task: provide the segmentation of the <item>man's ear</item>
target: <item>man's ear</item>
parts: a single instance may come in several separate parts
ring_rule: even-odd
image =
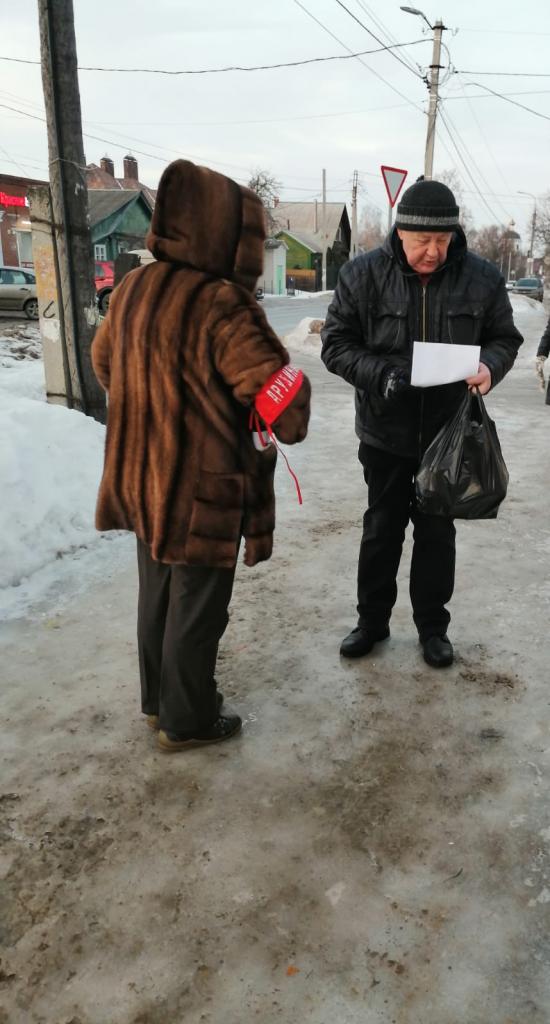
[[[397,229],[397,233],[400,240],[404,239],[403,238],[403,230],[401,229]]]

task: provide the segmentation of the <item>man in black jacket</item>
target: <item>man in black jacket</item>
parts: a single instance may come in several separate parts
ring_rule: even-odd
[[[550,352],[550,318],[540,341],[536,355],[536,371],[540,381],[541,387],[544,391],[545,386],[544,369],[544,364]]]
[[[453,649],[446,633],[450,618],[447,607],[454,589],[455,555],[455,527],[452,519],[421,514],[415,506],[414,481],[423,453],[445,422],[455,413],[467,387],[477,387],[482,395],[498,384],[514,363],[522,338],[513,323],[512,310],[503,279],[495,265],[467,251],[466,239],[459,223],[459,210],[452,192],[442,183],[420,179],[405,192],[397,208],[396,224],[382,247],[352,260],[342,269],[322,333],[322,358],[328,369],[353,385],[356,390],[356,431],[360,440],[359,455],[368,489],[368,507],[365,513],[358,569],[358,624],[341,643],[341,655],[356,658],[367,654],[377,642],[389,636],[389,621],[397,593],[396,579],[407,523],[413,521],[413,550],[410,577],[410,593],[413,615],[427,664],[441,668],[453,662]],[[481,345],[479,371],[465,381],[426,388],[410,386],[413,341]]]

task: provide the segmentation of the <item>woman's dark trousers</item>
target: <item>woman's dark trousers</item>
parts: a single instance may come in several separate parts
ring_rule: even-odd
[[[368,489],[368,507],[365,513],[358,569],[358,608],[359,624],[373,630],[383,629],[388,625],[397,594],[397,576],[405,533],[409,520],[413,522],[413,549],[410,573],[410,595],[414,619],[421,641],[432,635],[444,635],[451,617],[445,606],[451,599],[454,587],[455,563],[455,527],[452,519],[421,514],[416,508],[414,478],[419,463],[414,459],[402,458],[361,442],[359,455]]]
[[[226,628],[235,572],[235,568],[223,569],[200,566],[168,565],[152,560],[148,546],[138,540],[137,547],[139,583],[138,618],[138,647],[143,713],[159,715],[161,729],[178,734],[193,734],[209,728],[218,717],[216,693],[215,668],[219,642]]]

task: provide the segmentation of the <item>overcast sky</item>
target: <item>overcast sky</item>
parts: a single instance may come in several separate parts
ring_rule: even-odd
[[[120,175],[126,150],[138,157],[141,181],[155,187],[164,165],[177,156],[188,157],[244,181],[254,168],[267,168],[281,181],[281,199],[304,200],[320,194],[322,169],[326,167],[328,199],[349,201],[353,171],[359,170],[360,207],[368,201],[388,211],[379,167],[384,163],[408,170],[408,185],[423,171],[428,91],[419,76],[431,62],[432,34],[421,18],[401,11],[399,3],[386,0],[342,0],[366,28],[362,27],[334,0],[155,0],[146,4],[128,0],[74,0],[79,65],[182,70],[281,63],[376,49],[381,45],[366,29],[387,45],[388,41],[416,44],[360,58],[325,62],[275,70],[175,76],[79,71],[84,133],[105,140],[83,139],[88,163],[110,154]],[[422,9],[432,25],[440,17],[445,25],[441,95],[443,102],[435,148],[434,175],[455,168],[476,226],[514,219],[525,244],[534,201],[519,190],[541,196],[550,192],[550,0],[530,0],[527,5],[491,0],[422,0]],[[45,124],[22,113],[44,117],[40,67],[0,61],[0,171],[46,178],[48,160]],[[38,16],[35,0],[0,0],[0,56],[39,60]],[[509,100],[532,108],[544,117],[520,109]],[[507,95],[507,100],[492,95],[487,89]]]

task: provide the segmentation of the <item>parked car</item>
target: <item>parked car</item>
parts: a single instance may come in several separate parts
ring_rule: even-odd
[[[34,320],[38,319],[38,303],[36,289],[36,279],[33,271],[25,268],[5,266],[0,266],[0,310],[16,310],[23,311],[28,318]]]
[[[527,278],[523,278],[516,281],[512,290],[514,294],[521,294],[529,296],[539,301],[543,302],[543,285],[541,281],[538,277],[531,277]]]
[[[106,313],[108,308],[110,296],[114,286],[114,263],[110,261],[95,261],[95,283],[97,300],[99,309],[102,314]]]
[[[505,286],[508,291],[513,290],[514,287],[516,283],[516,279],[511,279],[506,282]]]

